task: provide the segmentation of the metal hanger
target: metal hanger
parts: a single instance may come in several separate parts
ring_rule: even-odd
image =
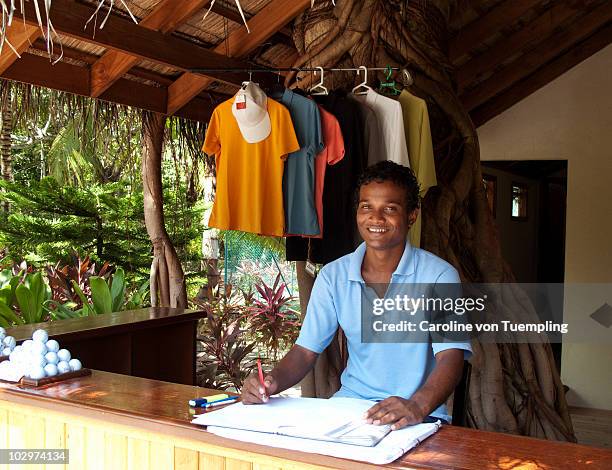
[[[277,82],[271,86],[269,90],[271,96],[272,95],[282,95],[284,92],[286,88],[283,83],[280,82],[280,76],[281,78],[280,70],[278,70],[277,73]]]
[[[247,81],[243,81],[241,86],[242,90],[245,90],[248,85],[252,80],[252,72],[249,71],[249,80]]]
[[[366,67],[364,66],[359,66],[358,71],[357,69],[357,74],[360,75],[360,71],[364,70],[364,81],[353,88],[352,91],[353,94],[361,95],[369,93],[367,92],[373,90],[367,84],[367,75],[368,71]],[[356,91],[363,87],[366,90],[360,91]]]
[[[309,89],[309,94],[312,95],[328,95],[328,89],[323,85],[324,79],[324,71],[323,67],[315,67],[317,68],[319,73],[320,73],[320,79],[319,83],[318,83]]]
[[[252,81],[252,71],[248,71],[249,76],[249,80],[247,81],[243,81],[242,84],[241,89],[244,90],[245,90],[250,83],[252,83],[257,86],[259,87],[259,83],[255,82]]]

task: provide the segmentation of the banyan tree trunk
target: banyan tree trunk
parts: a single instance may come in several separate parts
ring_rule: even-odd
[[[175,249],[165,228],[163,208],[163,196],[161,172],[162,151],[165,127],[165,116],[156,113],[144,112],[143,117],[143,139],[142,172],[145,225],[153,246],[153,258],[150,275],[151,306],[187,308],[187,297],[183,270]]]
[[[11,134],[13,126],[13,109],[12,90],[10,86],[5,92],[9,95],[2,101],[3,104],[1,112],[0,145],[0,177],[7,181],[12,182],[13,180],[12,161],[12,141]],[[7,212],[9,211],[9,205],[8,201],[4,201],[2,209]]]
[[[445,52],[449,2],[440,0],[337,0],[334,8],[330,2],[320,1],[295,21],[294,39],[300,55],[294,66],[383,67],[387,65],[406,67],[415,80],[409,91],[427,100],[434,143],[438,186],[429,190],[422,204],[423,222],[421,246],[454,264],[464,282],[509,283],[515,280],[501,254],[499,240],[483,191],[478,140],[475,128],[454,90],[451,67]],[[480,429],[514,433],[558,440],[575,441],[562,385],[554,362],[550,344],[487,344],[475,339],[467,414],[470,425]],[[303,381],[303,392],[312,396],[328,396],[330,385],[339,382],[337,377],[318,380],[322,373],[338,374],[337,360],[330,360],[329,351],[319,359],[314,375]],[[516,288],[507,287],[504,293],[504,304],[513,319],[537,319],[528,298]],[[334,74],[327,86],[352,86],[355,82],[355,74]],[[304,89],[315,77],[306,74],[299,83]],[[302,306],[308,303],[309,289],[300,290]],[[296,83],[291,75],[286,83]],[[334,344],[336,359],[339,348]]]

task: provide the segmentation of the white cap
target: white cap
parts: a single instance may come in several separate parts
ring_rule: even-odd
[[[241,133],[244,139],[249,143],[256,143],[265,140],[269,135],[271,131],[271,125],[269,115],[267,109],[267,97],[263,90],[253,82],[249,82],[241,88],[235,96],[232,106],[232,112],[236,120]]]

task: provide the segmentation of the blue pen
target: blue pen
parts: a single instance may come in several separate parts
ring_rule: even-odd
[[[223,399],[229,398],[229,394],[215,394],[217,395],[213,395],[189,400],[189,405],[193,407],[202,407],[207,403],[209,403]]]
[[[209,403],[208,403],[204,406],[206,409],[220,405],[223,405],[230,404],[238,400],[240,398],[237,396],[233,396],[235,397],[231,397],[224,399],[219,400]]]

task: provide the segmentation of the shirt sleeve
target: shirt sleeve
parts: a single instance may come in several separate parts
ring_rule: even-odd
[[[202,151],[208,155],[219,155],[221,147],[219,132],[220,127],[219,118],[219,113],[215,110],[210,120],[206,130],[205,139],[202,149]]]
[[[333,120],[333,130],[330,137],[329,142],[326,142],[328,148],[327,157],[327,162],[330,166],[340,161],[344,158],[345,152],[344,141],[340,127],[338,121],[335,117],[332,116],[329,118]]]
[[[314,152],[313,153],[313,158],[322,151],[325,147],[325,143],[323,137],[321,118],[320,113],[316,104],[312,102],[312,107],[313,117],[312,121],[313,123],[312,140]]]
[[[334,305],[332,293],[332,287],[323,270],[321,271],[314,283],[307,309],[307,312],[298,337],[296,344],[319,354],[330,344],[338,328],[338,324],[337,313]]]
[[[448,285],[447,288],[443,288],[442,291],[447,294],[452,295],[457,294],[461,295],[460,290],[460,285],[461,283],[459,275],[456,269],[452,267],[448,267],[437,279],[436,284]],[[434,356],[442,351],[450,349],[458,349],[463,350],[464,356],[464,360],[468,360],[472,355],[472,348],[470,342],[456,342],[449,340],[444,340],[442,341],[437,341],[432,343],[432,347]],[[453,314],[452,319],[456,321],[464,321],[464,316]],[[457,284],[457,290],[449,288],[451,284]]]
[[[418,177],[420,185],[420,196],[424,197],[430,187],[436,186],[437,182],[431,132],[427,107],[424,102],[421,115],[420,140],[419,154],[415,157],[419,159],[418,170]]]
[[[273,121],[272,124],[272,132],[276,134],[274,142],[276,150],[279,156],[284,159],[287,154],[294,152],[300,149],[292,120],[288,109],[281,105],[280,106],[278,116],[278,122],[276,128]]]
[[[397,136],[395,143],[394,154],[392,160],[407,167],[411,167],[406,139],[405,130],[403,122],[403,114],[400,102],[395,102],[395,107],[396,119],[393,127]]]

